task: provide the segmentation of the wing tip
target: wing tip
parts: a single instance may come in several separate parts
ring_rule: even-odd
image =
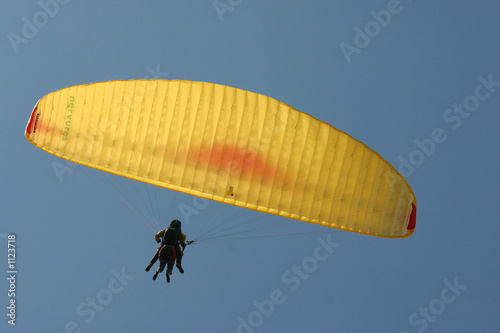
[[[32,112],[26,127],[25,132],[26,136],[30,135],[32,132],[36,131],[36,117],[37,113],[38,105],[36,105]]]
[[[416,212],[417,208],[415,202],[413,202],[412,205],[412,210],[410,216],[409,222],[407,228],[410,233],[410,235],[413,233],[416,226]]]

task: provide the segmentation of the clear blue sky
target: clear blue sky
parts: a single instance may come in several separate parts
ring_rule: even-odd
[[[0,332],[276,332],[500,332],[499,244],[500,94],[500,6],[498,1],[252,1],[248,0],[192,1],[1,1],[0,132],[0,268]],[[345,232],[327,233],[317,225],[284,226],[278,233],[304,232],[301,236],[269,237],[274,231],[259,231],[254,238],[188,246],[184,259],[185,275],[175,272],[169,285],[161,275],[156,282],[143,270],[156,248],[152,230],[122,203],[110,185],[100,186],[97,176],[133,190],[134,185],[127,180],[68,166],[61,160],[31,145],[24,137],[24,128],[34,104],[45,94],[69,85],[105,80],[153,77],[216,82],[258,92],[281,100],[347,132],[369,145],[406,174],[418,200],[417,229],[409,239],[386,239]],[[234,224],[240,220],[231,207],[213,202],[201,205],[189,196],[166,190],[156,192],[162,226],[172,218],[186,219],[180,211],[190,206],[193,213],[183,227],[189,239],[200,233],[205,225],[228,219]],[[16,234],[16,297],[8,297],[7,237]],[[244,216],[260,227],[284,220],[280,218],[252,212]],[[8,324],[7,307],[11,298],[16,300],[16,327]]]

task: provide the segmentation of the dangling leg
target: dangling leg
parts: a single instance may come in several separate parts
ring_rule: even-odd
[[[156,257],[160,259],[160,263],[159,267],[156,271],[153,277],[153,280],[157,280],[156,279],[159,273],[161,273],[165,267],[166,263],[167,263],[165,259],[164,260],[165,255],[165,251],[166,253],[167,251],[165,248],[165,246],[162,247],[161,246],[157,252],[157,253]]]
[[[169,246],[168,256],[167,263],[166,279],[168,284],[170,281],[170,276],[172,273],[173,266],[175,261],[176,251],[175,252],[175,247],[171,246]]]
[[[182,250],[181,250],[179,245],[177,245],[176,248],[176,266],[181,274],[185,273],[181,265],[182,263],[182,258],[183,254]]]
[[[157,280],[156,279],[159,273],[161,273],[164,269],[166,265],[166,261],[162,261],[160,258],[160,263],[159,267],[156,271],[153,277],[153,280]]]
[[[145,270],[147,271],[151,270],[150,269],[158,259],[159,255],[159,251],[161,247],[160,245],[157,249],[156,253],[155,254],[148,265]]]
[[[168,284],[170,281],[170,275],[172,274],[173,262],[169,262],[167,265],[166,278]]]

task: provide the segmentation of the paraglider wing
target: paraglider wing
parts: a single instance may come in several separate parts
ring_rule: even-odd
[[[156,185],[243,207],[361,233],[387,237],[406,237],[414,232],[416,216],[416,199],[408,183],[388,162],[364,144],[330,125],[273,98],[249,91],[214,83],[179,80],[153,79],[135,79],[99,82],[68,87],[49,93],[38,101],[32,113],[26,129],[26,136],[30,142],[48,152],[81,164]]]

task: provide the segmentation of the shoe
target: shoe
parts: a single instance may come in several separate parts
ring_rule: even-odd
[[[156,279],[159,273],[157,270],[153,276],[153,280],[157,280]]]
[[[153,265],[153,264],[150,263],[145,269],[146,272],[148,272]]]
[[[167,272],[166,277],[167,284],[168,283],[170,283],[170,274],[172,273]]]
[[[181,274],[185,273],[184,272],[183,268],[179,265],[176,266]]]

